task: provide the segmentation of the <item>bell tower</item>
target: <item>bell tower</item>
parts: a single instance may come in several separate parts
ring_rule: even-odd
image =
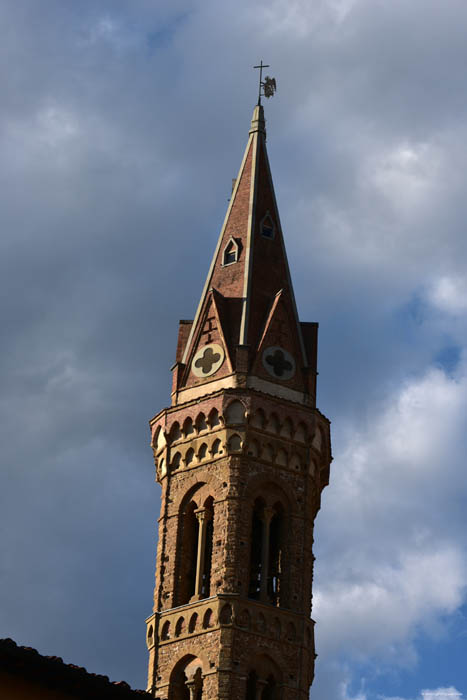
[[[315,671],[314,621],[310,618],[313,571],[313,527],[322,489],[328,484],[331,457],[329,421],[316,409],[317,343],[318,323],[299,323],[267,155],[263,106],[255,107],[245,151],[194,321],[181,321],[172,381],[172,405],[158,413],[150,422],[157,477],[162,489],[153,614],[147,619],[147,643],[149,651],[148,689],[158,700],[307,700]]]

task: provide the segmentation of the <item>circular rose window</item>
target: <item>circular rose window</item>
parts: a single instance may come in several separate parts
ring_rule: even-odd
[[[271,346],[264,351],[262,357],[262,362],[264,367],[271,376],[284,381],[292,378],[295,373],[295,361],[293,357],[289,352],[282,348],[277,346]]]
[[[222,365],[225,355],[223,348],[217,344],[210,344],[204,346],[197,351],[192,362],[192,372],[197,377],[207,377],[213,375]]]

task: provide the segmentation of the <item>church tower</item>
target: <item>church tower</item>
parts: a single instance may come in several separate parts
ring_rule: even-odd
[[[181,321],[173,373],[171,406],[159,412],[150,422],[157,477],[162,489],[153,614],[146,620],[149,657],[148,689],[158,700],[307,700],[314,673],[315,649],[311,602],[313,571],[313,527],[322,489],[328,484],[331,457],[329,421],[316,409],[317,343],[318,323],[299,323],[267,155],[263,107],[259,104],[254,110],[248,141],[194,321]]]

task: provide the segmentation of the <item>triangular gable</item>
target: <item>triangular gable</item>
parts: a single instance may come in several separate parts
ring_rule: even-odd
[[[186,366],[183,375],[180,388],[184,388],[197,385],[205,381],[219,378],[232,373],[233,369],[231,353],[224,329],[222,318],[223,315],[218,308],[222,303],[222,295],[212,288],[206,296],[205,303],[198,320],[196,335],[192,338],[191,346],[188,350]],[[224,356],[218,358],[219,353]],[[202,352],[205,347],[207,352]]]
[[[281,290],[275,296],[257,346],[256,354],[251,373],[268,381],[273,381],[301,391],[304,389],[303,372],[304,366],[301,345],[300,330],[297,326],[293,312],[292,302],[285,291]]]

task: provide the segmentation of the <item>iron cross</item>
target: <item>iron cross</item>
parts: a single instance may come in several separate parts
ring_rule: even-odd
[[[254,66],[254,69],[260,69],[259,80],[259,88],[258,101],[258,105],[262,104],[261,103],[261,90],[263,85],[262,78],[262,72],[263,68],[271,66],[267,64],[263,64],[262,59],[259,66]]]

